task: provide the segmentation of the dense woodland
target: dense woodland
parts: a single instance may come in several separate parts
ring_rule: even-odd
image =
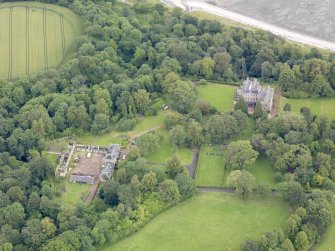
[[[266,32],[227,27],[216,21],[200,20],[178,9],[168,10],[161,4],[137,4],[133,6],[112,2],[71,1],[61,0],[52,3],[67,7],[82,17],[86,34],[78,38],[75,45],[77,51],[59,68],[46,70],[28,78],[0,82],[0,250],[92,250],[96,247],[113,243],[136,231],[158,213],[195,193],[195,186],[177,157],[172,156],[167,165],[167,173],[158,168],[147,168],[145,158],[159,144],[160,136],[151,133],[141,136],[124,164],[120,166],[113,181],[104,183],[99,192],[99,197],[89,205],[80,204],[75,207],[64,206],[56,198],[61,194],[63,184],[59,177],[54,177],[54,169],[41,154],[48,140],[63,136],[79,135],[85,133],[100,134],[110,130],[111,123],[120,130],[128,130],[134,127],[137,115],[154,116],[157,112],[156,99],[162,97],[171,108],[179,113],[166,117],[165,127],[171,131],[170,143],[176,146],[198,147],[206,143],[221,144],[245,128],[247,121],[244,102],[238,104],[238,111],[221,114],[207,103],[198,101],[196,89],[190,80],[206,79],[235,83],[249,76],[280,86],[285,95],[293,97],[318,97],[333,96],[335,88],[335,60],[332,55],[326,56],[315,49],[308,49],[285,41]],[[287,200],[295,211],[289,219],[285,229],[268,233],[259,240],[248,240],[242,250],[303,250],[319,240],[334,217],[334,203],[331,191],[335,191],[335,167],[333,163],[335,148],[335,122],[313,116],[305,107],[300,114],[287,112],[272,120],[268,120],[262,111],[255,112],[254,118],[257,122],[257,129],[251,140],[230,146],[231,164],[228,168],[234,169],[230,182],[239,194],[246,199],[253,196],[277,196]],[[269,155],[277,172],[278,189],[272,193],[267,187],[253,187],[249,173],[244,167],[259,155]],[[246,155],[239,152],[248,153],[248,159],[238,159]]]

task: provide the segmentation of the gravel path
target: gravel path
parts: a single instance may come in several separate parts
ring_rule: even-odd
[[[210,4],[198,1],[192,0],[161,0],[164,4],[173,5],[182,8],[183,10],[196,11],[202,11],[219,16],[230,19],[234,21],[252,26],[261,29],[268,31],[276,35],[280,36],[289,40],[304,44],[311,45],[320,48],[335,51],[335,43],[320,39],[310,36],[302,34],[283,28],[240,14],[230,11],[224,9]]]

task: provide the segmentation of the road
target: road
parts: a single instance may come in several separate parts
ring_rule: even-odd
[[[241,14],[230,11],[224,9],[204,2],[192,0],[161,0],[163,3],[181,8],[181,9],[191,11],[201,11],[205,12],[226,18],[240,23],[249,25],[263,30],[268,31],[274,34],[295,42],[313,46],[318,48],[332,50],[330,51],[335,51],[335,43],[310,36],[306,35],[273,25]]]

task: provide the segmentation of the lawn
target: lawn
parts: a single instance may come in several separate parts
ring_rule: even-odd
[[[52,154],[45,152],[42,153],[43,157],[44,157],[51,163],[54,168],[56,168],[57,164],[57,159],[58,155],[56,154]]]
[[[254,119],[252,118],[248,118],[247,123],[247,125],[245,129],[243,130],[238,134],[225,142],[227,144],[228,144],[233,141],[242,140],[250,140],[251,137],[255,130],[256,124]]]
[[[250,167],[249,171],[256,177],[256,181],[255,179],[256,185],[257,185],[261,183],[266,183],[272,187],[274,187],[276,183],[275,182],[275,171],[270,160],[268,158],[264,157],[259,157],[254,164]]]
[[[288,103],[292,106],[291,107],[292,111],[299,112],[302,107],[309,107],[312,113],[316,115],[322,115],[327,116],[331,119],[335,119],[335,98],[311,98],[299,99],[283,98],[282,97],[280,106],[282,111],[285,104]]]
[[[153,162],[162,163],[166,163],[171,157],[174,153],[180,158],[182,163],[184,164],[188,164],[192,162],[193,157],[193,153],[191,149],[183,147],[175,149],[174,149],[172,145],[170,144],[169,139],[170,132],[162,128],[157,130],[157,134],[158,132],[163,138],[162,142],[161,142],[159,147],[156,151],[145,157],[148,161]]]
[[[264,232],[283,226],[289,216],[289,207],[282,202],[274,200],[242,200],[232,194],[220,193],[200,193],[194,197],[164,212],[148,223],[145,227],[135,234],[119,242],[112,246],[102,249],[105,251],[149,251],[158,250],[162,251],[179,250],[187,251],[206,250],[216,251],[228,247],[234,251],[239,250],[244,241],[248,239],[258,239]]]
[[[333,223],[329,228],[321,240],[319,244],[312,248],[311,250],[316,251],[325,251],[334,250],[335,244],[335,223]]]
[[[159,111],[158,116],[142,117],[138,117],[138,122],[134,129],[130,131],[124,132],[119,132],[112,128],[112,132],[100,135],[94,135],[90,134],[78,137],[75,137],[76,142],[83,144],[105,146],[107,146],[113,143],[127,144],[128,141],[123,139],[124,136],[131,137],[135,136],[140,133],[151,129],[152,128],[157,129],[157,127],[163,126],[164,119],[168,111]]]
[[[202,86],[198,86],[198,91],[200,99],[209,102],[212,106],[216,107],[219,111],[232,111],[233,107],[233,103],[236,92],[236,87],[234,86],[220,84],[216,84],[212,83],[213,84],[209,84]]]
[[[224,185],[225,163],[225,152],[227,151],[222,149],[218,146],[202,146],[200,151],[199,156],[196,173],[195,182],[197,186],[208,186],[219,187]]]
[[[62,204],[71,205],[75,205],[86,197],[92,188],[92,185],[86,184],[72,183],[69,181],[69,177],[66,177],[65,186],[66,191],[58,198],[56,199],[59,200]]]
[[[72,52],[73,48],[73,43],[77,36],[81,34],[83,30],[80,17],[69,10],[59,6],[48,4],[33,2],[12,2],[10,3],[2,3],[0,6],[0,28],[1,32],[0,41],[0,53],[2,61],[0,72],[0,79],[13,79],[35,73],[40,70],[56,67],[65,60],[68,54]]]
[[[68,145],[68,140],[66,139],[61,139],[63,140],[55,141],[53,142],[48,144],[48,148],[47,146],[48,151],[55,152],[61,152],[65,151]]]
[[[225,156],[226,150],[221,149],[219,146],[203,146],[200,151],[196,175],[195,182],[197,186],[222,187],[227,187],[227,178],[231,172],[229,170],[225,170]],[[275,172],[269,159],[263,157],[259,157],[253,165],[249,167],[249,171],[255,176],[255,181],[256,185],[262,183],[266,183],[273,187],[275,186]]]

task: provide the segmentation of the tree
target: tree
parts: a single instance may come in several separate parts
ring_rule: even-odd
[[[290,239],[285,239],[283,243],[281,245],[281,250],[284,251],[294,251],[294,247]]]
[[[185,144],[186,136],[183,126],[177,125],[171,130],[170,137],[170,143],[174,146],[183,146]]]
[[[203,130],[203,129],[199,123],[193,120],[188,123],[186,133],[186,141],[189,146],[193,147],[197,147],[201,146],[204,141]]]
[[[306,251],[308,249],[309,243],[308,238],[305,232],[304,231],[300,231],[297,235],[294,242],[294,245],[297,251]]]
[[[19,203],[17,202],[15,202],[11,204],[2,209],[2,213],[5,224],[6,223],[10,225],[14,228],[19,228],[23,225],[25,216],[24,209],[24,207]]]
[[[186,169],[185,168],[181,163],[180,159],[175,155],[174,154],[172,158],[168,160],[166,170],[167,168],[167,172],[171,178],[175,178],[178,174],[182,173],[186,173]]]
[[[39,248],[50,239],[54,236],[56,231],[56,227],[53,223],[49,218],[43,218],[42,220],[36,219],[29,220],[26,225],[27,226],[22,229],[22,234],[24,241],[25,245],[26,244],[33,249],[37,249]]]
[[[226,140],[228,139],[238,132],[239,128],[235,119],[233,116],[226,114],[222,115],[214,115],[210,116],[206,124],[206,129],[209,134],[211,142],[216,143],[221,143]]]
[[[241,96],[238,100],[235,106],[235,110],[240,110],[245,113],[249,112],[248,111],[248,107],[243,97]]]
[[[167,130],[169,130],[171,129],[180,123],[182,118],[181,114],[177,113],[170,113],[166,115],[164,119],[164,125]]]
[[[289,103],[285,103],[283,110],[286,111],[291,111],[291,105]]]
[[[227,149],[226,162],[229,167],[233,169],[244,169],[248,168],[251,164],[253,164],[258,156],[258,152],[254,151],[249,141],[237,141],[229,144]]]
[[[141,113],[144,114],[148,111],[150,99],[149,98],[149,93],[147,93],[147,91],[143,89],[139,89],[138,91],[134,93],[134,99],[137,110]]]
[[[48,160],[44,157],[40,158],[42,157],[36,156],[38,157],[34,157],[29,163],[28,166],[32,174],[32,180],[33,184],[37,184],[37,185],[41,184],[42,181],[54,175],[54,169]]]
[[[241,197],[246,199],[250,197],[253,191],[255,178],[251,173],[245,170],[239,171],[241,170],[234,170],[236,171],[232,171],[228,177],[227,182],[227,184],[235,188],[236,188],[236,193]]]
[[[194,182],[191,177],[187,174],[183,173],[179,173],[175,178],[176,183],[178,184],[178,188],[182,198],[186,198],[190,197],[194,195],[196,191]]]
[[[140,189],[144,192],[152,192],[156,190],[157,186],[157,180],[156,173],[151,171],[150,172],[144,175],[141,181]]]
[[[255,107],[254,109],[253,118],[257,119],[262,118],[262,119],[267,117],[267,113],[264,111],[260,102],[257,102]]]
[[[245,242],[243,246],[243,249],[241,250],[246,251],[256,251],[260,250],[259,246],[257,242],[257,241],[252,240],[249,240],[245,241]]]
[[[159,144],[161,140],[160,135],[159,135],[155,133],[147,133],[141,136],[136,139],[136,143],[139,149],[142,156],[145,156],[155,151],[159,146]]]
[[[109,118],[106,114],[100,113],[96,114],[95,114],[91,129],[91,131],[95,134],[101,134],[107,131],[109,127],[110,123]]]
[[[177,203],[180,199],[180,194],[179,192],[177,183],[173,180],[169,179],[165,179],[162,183],[159,184],[159,191],[160,197],[164,203],[165,203],[168,205],[173,205]]]
[[[195,90],[192,84],[189,82],[179,80],[172,84],[170,88],[168,88],[166,95],[166,99],[168,103],[172,108],[181,113],[187,113],[191,111],[195,106],[196,98],[197,100],[197,95]]]
[[[105,200],[106,205],[115,206],[117,206],[119,202],[118,190],[120,185],[119,182],[115,181],[112,180],[112,181],[105,182],[99,192],[100,199],[101,198]]]

